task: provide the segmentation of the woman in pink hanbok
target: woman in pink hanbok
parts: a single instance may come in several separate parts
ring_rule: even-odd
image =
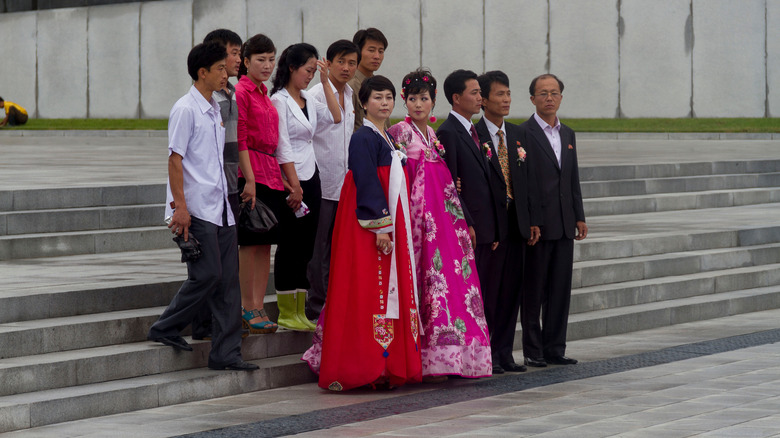
[[[443,158],[444,150],[428,123],[435,102],[436,81],[428,70],[417,70],[406,75],[403,80],[401,96],[407,107],[409,116],[388,130],[408,156],[406,168],[411,186],[410,202],[412,233],[423,330],[421,355],[424,380],[432,382],[446,380],[447,375],[475,378],[492,375],[492,362],[488,331],[474,258],[470,228],[466,222],[456,187],[449,170]]]

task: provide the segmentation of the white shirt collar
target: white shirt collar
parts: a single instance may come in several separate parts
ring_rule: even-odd
[[[213,109],[219,113],[219,107],[213,98],[206,100],[197,88],[193,85],[192,85],[189,92],[193,97],[201,112],[205,114],[211,109]]]
[[[559,129],[561,125],[559,120],[556,115],[556,119],[554,127],[550,125],[545,121],[535,112],[534,117],[537,122],[542,129],[545,130],[546,128]]]
[[[483,115],[483,120],[484,120],[490,134],[490,135],[494,137],[498,135],[499,134],[497,134],[499,130],[503,132],[504,136],[505,137],[506,137],[506,133],[505,126],[504,122],[502,120],[502,125],[499,127],[495,125],[495,124],[485,117]]]
[[[384,133],[377,128],[368,118],[365,118],[364,121],[363,125],[370,128],[378,134],[384,139],[388,138],[386,133]],[[394,149],[395,149],[392,144],[391,146],[386,139],[384,143],[388,144]]]
[[[453,110],[449,113],[456,117],[464,127],[466,131],[470,133],[470,130],[473,125],[471,121],[472,120],[467,119],[458,113]]]

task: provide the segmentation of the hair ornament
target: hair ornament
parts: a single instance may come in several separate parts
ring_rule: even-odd
[[[412,121],[411,117],[407,114],[404,119],[405,122],[407,123],[411,123]]]

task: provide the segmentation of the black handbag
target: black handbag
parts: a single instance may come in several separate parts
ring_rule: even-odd
[[[250,202],[242,202],[239,207],[240,210],[238,223],[241,228],[257,233],[264,233],[269,231],[277,225],[278,221],[272,210],[266,205],[257,198],[253,209]]]

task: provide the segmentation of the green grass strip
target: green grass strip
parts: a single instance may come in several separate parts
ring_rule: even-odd
[[[576,131],[581,132],[701,132],[724,133],[773,133],[780,132],[780,118],[641,118],[637,119],[562,119],[562,121]],[[1,129],[46,130],[167,130],[167,119],[30,119],[27,124],[15,127],[7,127]],[[507,119],[514,123],[521,123],[527,119]],[[443,122],[443,118],[433,125],[435,129]],[[394,124],[401,119],[393,119]]]

